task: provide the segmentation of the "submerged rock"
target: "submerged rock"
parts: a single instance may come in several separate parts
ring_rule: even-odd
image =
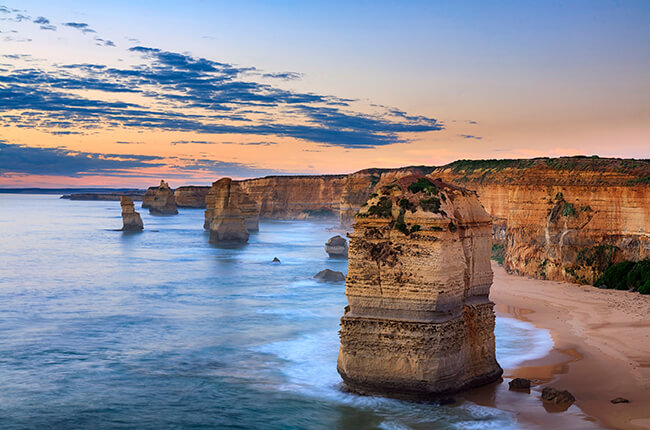
[[[531,382],[529,379],[521,378],[515,378],[508,383],[509,385],[509,389],[514,390],[529,390],[531,386]]]
[[[541,397],[543,401],[554,404],[560,406],[569,406],[576,401],[575,397],[567,390],[559,390],[553,387],[547,387],[543,388]]]
[[[348,244],[345,238],[341,237],[340,235],[336,235],[328,240],[325,245],[325,250],[330,257],[339,258],[347,258],[348,254]]]
[[[475,193],[425,177],[410,176],[379,187],[355,218],[354,231],[350,234],[349,261],[346,290],[349,306],[341,319],[340,346],[337,368],[349,390],[363,394],[374,394],[421,399],[444,397],[451,393],[492,382],[500,378],[502,371],[496,360],[494,331],[495,319],[493,303],[487,298],[493,277],[490,262],[491,238],[491,219],[479,202]]]
[[[122,231],[139,231],[143,230],[143,223],[140,214],[134,210],[134,204],[131,198],[126,196],[120,196],[120,203],[122,211],[122,216],[123,224]]]
[[[247,243],[249,236],[248,230],[245,225],[244,219],[238,206],[240,200],[239,191],[239,187],[233,185],[233,181],[229,178],[223,178],[213,183],[212,187],[206,198],[206,224],[209,216],[210,243]]]
[[[164,180],[161,180],[159,187],[150,187],[145,194],[142,205],[143,208],[148,208],[150,213],[156,215],[173,215],[178,214],[178,212],[173,190],[169,186]]]
[[[612,399],[611,402],[612,404],[629,403],[629,400],[625,398],[619,397]]]
[[[345,276],[342,272],[338,271],[334,271],[329,269],[325,269],[314,276],[314,280],[315,279],[320,282],[345,282]]]
[[[276,258],[278,257],[273,257],[275,258],[272,261],[272,263],[281,263],[280,259]]]

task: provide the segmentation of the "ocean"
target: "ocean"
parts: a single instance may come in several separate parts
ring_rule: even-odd
[[[120,202],[60,200],[56,195],[0,194],[0,429],[164,429],[169,428],[288,429],[522,429],[512,413],[464,401],[448,407],[343,393],[336,369],[339,321],[346,303],[343,284],[318,284],[311,277],[326,268],[347,273],[347,261],[329,259],[323,248],[327,239],[337,233],[334,222],[262,220],[259,233],[253,233],[247,246],[221,247],[208,244],[208,234],[203,231],[203,210],[181,208],[179,216],[155,217],[135,204],[145,223],[144,233],[121,233]],[[503,368],[510,368],[527,359],[545,355],[553,346],[549,333],[511,318],[496,318],[497,357]],[[276,256],[282,263],[271,263]]]

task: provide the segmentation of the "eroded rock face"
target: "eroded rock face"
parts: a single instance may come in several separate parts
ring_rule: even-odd
[[[347,258],[348,254],[348,245],[346,239],[340,236],[341,235],[336,235],[328,240],[325,245],[325,250],[330,257],[335,258]]]
[[[491,219],[472,192],[424,177],[411,176],[397,180],[379,188],[355,218],[354,232],[350,234],[349,263],[346,290],[349,305],[341,321],[338,370],[348,388],[359,393],[422,398],[435,397],[491,382],[499,378],[502,371],[495,358],[493,303],[487,299],[493,275],[490,267]]]
[[[259,208],[256,202],[247,194],[240,190],[239,199],[239,208],[244,218],[245,225],[248,231],[259,231]],[[234,185],[239,186],[238,183]]]
[[[206,199],[207,204],[206,213],[206,223],[209,222],[210,238],[210,242],[215,243],[246,243],[249,237],[244,218],[238,206],[240,199],[240,188],[229,178],[223,178],[214,182]]]
[[[237,208],[241,215],[244,219],[244,223],[247,231],[259,231],[259,220],[260,216],[258,204],[246,193],[242,189],[239,183],[228,178],[223,178],[230,180],[229,184],[231,194],[237,200],[232,202]],[[205,198],[206,204],[206,208],[204,220],[204,229],[209,230],[211,222],[214,218],[216,213],[218,193],[221,193],[220,188],[215,188],[215,184],[220,183],[218,180],[213,185],[208,192]]]
[[[180,186],[174,192],[175,201],[178,207],[199,208],[206,208],[206,197],[210,189],[208,186]]]
[[[123,223],[122,231],[139,231],[143,230],[143,223],[139,213],[134,210],[134,204],[131,198],[126,196],[121,196],[120,203],[122,211],[122,215]]]
[[[169,186],[164,180],[161,180],[159,187],[150,187],[144,195],[143,200],[142,207],[149,209],[150,214],[159,215],[173,215],[178,214],[178,212],[173,190]]]

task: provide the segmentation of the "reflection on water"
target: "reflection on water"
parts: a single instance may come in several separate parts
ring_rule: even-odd
[[[498,429],[519,428],[512,413],[466,401],[457,406],[436,406],[345,394],[339,390],[340,379],[336,371],[338,321],[346,303],[343,284],[319,284],[311,276],[325,268],[347,272],[347,261],[328,258],[322,246],[331,235],[331,224],[314,222],[264,221],[245,247],[218,247],[209,245],[201,210],[182,210],[178,217],[153,217],[140,210],[146,231],[134,235],[111,230],[121,227],[119,202],[61,201],[55,196],[0,195],[0,387],[0,428],[175,428],[444,429]],[[498,358],[507,367],[548,349],[547,335],[516,320],[497,319]],[[281,264],[270,263],[277,256]]]

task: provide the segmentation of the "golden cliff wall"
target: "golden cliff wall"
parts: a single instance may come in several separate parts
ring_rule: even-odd
[[[410,176],[378,188],[356,218],[353,232],[350,236],[349,263],[346,292],[349,304],[341,321],[341,343],[338,361],[338,370],[349,389],[360,393],[423,398],[440,395],[491,382],[501,377],[501,369],[495,359],[493,304],[487,299],[493,275],[490,266],[491,220],[474,193],[436,181],[425,189],[408,188],[418,177]]]
[[[650,163],[646,160],[597,159],[581,157],[568,157],[557,159],[461,161],[435,170],[431,175],[476,191],[480,200],[495,221],[495,238],[505,244],[504,267],[511,272],[541,278],[592,284],[609,264],[627,260],[638,260],[650,258],[650,187],[648,183],[650,176]]]
[[[206,197],[211,187],[205,186],[182,186],[174,189],[174,196],[178,207],[197,208],[206,208]]]

